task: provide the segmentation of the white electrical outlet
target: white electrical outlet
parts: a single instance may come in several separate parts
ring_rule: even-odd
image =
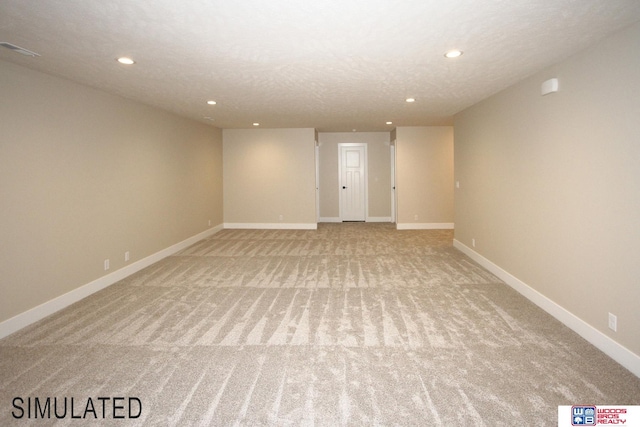
[[[456,188],[458,188],[459,190],[460,186],[460,182],[458,181],[456,181]]]
[[[127,262],[130,260],[130,252],[128,251],[126,251],[124,255],[124,259],[126,263]]]
[[[279,215],[279,221],[283,221],[283,215],[281,215],[283,214]]]
[[[109,259],[105,259],[107,260],[104,260],[104,271],[109,270],[110,266],[110,262]]]
[[[474,247],[475,249],[476,243],[475,238],[472,238],[472,247]]]
[[[608,327],[615,332],[617,331],[617,316],[611,313],[608,313]]]
[[[418,220],[418,216],[416,213],[414,216],[414,220],[418,221],[416,220]]]

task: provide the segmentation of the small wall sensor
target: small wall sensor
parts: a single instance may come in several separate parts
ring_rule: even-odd
[[[541,88],[541,93],[543,96],[548,94],[551,93],[557,92],[559,87],[557,78],[553,78],[546,81],[542,83]]]

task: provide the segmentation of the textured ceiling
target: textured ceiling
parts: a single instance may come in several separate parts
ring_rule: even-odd
[[[0,49],[0,60],[9,61],[85,84],[223,128],[247,128],[257,121],[264,127],[315,127],[322,131],[384,131],[396,126],[410,126],[451,124],[453,114],[566,57],[613,32],[640,20],[640,0],[278,0],[107,0],[0,0],[0,42],[9,42],[41,54],[38,58],[26,57],[6,49]],[[465,51],[463,56],[455,60],[444,59],[444,52],[454,47]],[[122,66],[114,60],[120,56],[130,56],[138,62],[132,66]],[[205,104],[210,98],[218,102],[214,107]],[[405,103],[407,97],[417,98],[414,104]]]

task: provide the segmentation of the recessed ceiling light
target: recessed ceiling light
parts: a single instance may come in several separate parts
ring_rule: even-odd
[[[444,56],[447,58],[455,58],[460,57],[463,53],[462,51],[455,49],[457,50],[451,50],[447,52],[446,52]]]
[[[386,124],[389,125],[393,124],[393,122],[389,121],[387,121]]]
[[[256,122],[252,124],[254,125],[252,126],[259,126],[260,124]]]
[[[216,105],[217,103],[217,102],[213,100],[209,100],[208,102],[207,100],[207,104],[212,105]]]
[[[407,98],[406,101],[407,103],[411,103],[415,102],[415,98]]]
[[[121,57],[117,59],[118,62],[125,65],[131,65],[135,64],[135,61],[130,58],[126,57]]]

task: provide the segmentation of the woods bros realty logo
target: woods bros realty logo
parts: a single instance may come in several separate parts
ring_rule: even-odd
[[[586,426],[609,425],[636,426],[640,426],[640,406],[607,406],[585,405],[575,405],[573,406],[559,406],[558,415],[558,426]]]

